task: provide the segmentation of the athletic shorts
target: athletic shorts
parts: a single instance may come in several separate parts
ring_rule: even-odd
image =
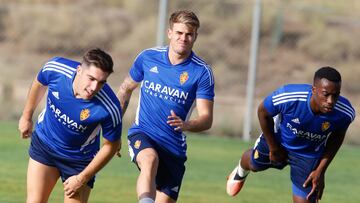
[[[264,137],[261,135],[257,140],[253,149],[251,159],[251,163],[254,168],[258,171],[265,170],[269,168],[283,169],[285,166],[290,165],[290,175],[292,183],[292,187],[293,195],[301,197],[305,199],[312,189],[312,185],[310,184],[305,188],[302,186],[305,181],[309,175],[317,166],[319,162],[319,158],[306,158],[290,152],[288,154],[288,163],[274,163],[270,162],[269,155],[269,148],[266,142]],[[310,200],[314,201],[316,197],[316,193],[310,197]]]
[[[73,160],[64,158],[59,155],[53,150],[48,146],[42,142],[42,141],[38,136],[35,131],[34,131],[31,137],[31,142],[29,150],[29,156],[34,160],[45,165],[57,168],[59,170],[62,181],[63,182],[68,178],[79,173],[84,170],[91,161],[77,160]],[[95,175],[86,184],[92,189],[95,181]]]
[[[151,148],[155,150],[158,154],[159,159],[159,163],[156,178],[156,189],[166,194],[172,198],[172,199],[177,200],[179,193],[183,177],[185,170],[185,165],[186,158],[178,157],[174,155],[162,148],[157,144],[149,137],[143,133],[136,133],[128,136],[129,153],[133,162],[137,165],[136,158],[140,151],[147,148]]]

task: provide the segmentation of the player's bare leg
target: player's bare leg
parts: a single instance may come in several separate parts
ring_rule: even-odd
[[[151,202],[150,199],[155,200],[156,193],[156,189],[155,180],[156,175],[159,162],[158,154],[157,153],[154,149],[150,148],[143,149],[145,150],[140,151],[138,155],[137,156],[137,163],[140,169],[140,174],[137,181],[137,192],[140,203],[142,199],[146,199],[146,201]]]
[[[251,158],[253,149],[250,149],[243,153],[243,154],[241,158],[240,163],[241,168],[248,171],[252,171],[255,172],[255,170],[253,166],[252,168],[251,162]]]
[[[156,201],[154,202],[159,203],[174,203],[177,202],[170,197],[164,193],[160,191],[157,191],[156,194]]]
[[[91,188],[87,185],[83,185],[79,190],[73,197],[69,198],[68,196],[64,195],[64,203],[87,203],[88,201],[89,196],[91,191]]]
[[[252,149],[249,149],[249,150],[245,152],[239,162],[238,166],[235,167],[228,177],[226,188],[228,195],[233,196],[237,195],[239,193],[243,186],[247,176],[250,171],[252,167],[251,168],[250,158],[251,160]]]
[[[51,192],[60,176],[59,171],[54,167],[48,166],[38,162],[30,158],[29,161],[28,165],[27,178],[27,198],[26,202],[29,203],[45,203],[47,202]]]

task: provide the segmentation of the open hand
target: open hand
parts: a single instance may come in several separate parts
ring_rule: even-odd
[[[170,114],[172,115],[168,116],[168,120],[167,122],[170,126],[174,126],[175,127],[174,130],[177,131],[185,131],[187,128],[187,123],[184,121],[178,116],[177,116],[173,110],[171,110]]]
[[[309,199],[311,195],[316,194],[316,202],[320,202],[319,201],[322,197],[323,191],[325,187],[324,174],[315,170],[311,172],[305,182],[304,181],[303,187],[307,187],[310,182],[312,184],[312,188],[310,192],[307,196],[307,199]]]

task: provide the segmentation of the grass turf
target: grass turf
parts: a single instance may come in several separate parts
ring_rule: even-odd
[[[233,202],[252,203],[262,202],[273,203],[291,202],[291,186],[288,167],[281,171],[273,169],[258,173],[251,173],[241,193],[235,197],[226,196],[225,189],[226,177],[233,168],[241,155],[247,148],[251,147],[253,143],[246,143],[238,139],[208,136],[190,135],[188,138],[188,160],[186,164],[187,168],[178,202],[195,203],[229,203]],[[0,172],[0,203],[16,203],[25,202],[26,192],[26,174],[28,158],[27,152],[30,140],[22,140],[17,131],[16,123],[8,122],[0,122],[1,135],[0,148],[0,159],[1,163]],[[123,136],[123,147],[122,151],[123,157],[120,159],[116,157],[97,175],[95,186],[90,196],[89,202],[100,203],[136,203],[135,185],[138,172],[135,165],[131,163],[127,154],[126,136]],[[360,202],[360,179],[358,174],[360,167],[358,156],[360,147],[345,145],[340,150],[327,172],[326,179],[326,188],[321,203],[331,203]],[[59,181],[51,195],[49,202],[63,202],[62,183]]]

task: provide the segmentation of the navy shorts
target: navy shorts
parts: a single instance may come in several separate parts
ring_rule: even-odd
[[[32,159],[45,165],[57,168],[59,170],[62,181],[63,182],[68,178],[79,173],[84,170],[91,161],[66,159],[57,154],[57,153],[41,141],[41,140],[38,136],[35,131],[34,131],[31,137],[31,142],[29,150],[29,154]],[[95,181],[95,175],[86,184],[92,189]]]
[[[185,170],[185,165],[186,158],[178,157],[169,152],[162,148],[144,133],[137,133],[131,135],[128,137],[129,153],[132,160],[137,165],[136,160],[137,154],[142,150],[147,148],[151,148],[155,150],[158,154],[159,159],[159,163],[156,178],[156,189],[166,194],[172,198],[172,199],[177,200],[179,193],[183,177]]]
[[[312,189],[312,185],[310,184],[305,188],[302,186],[305,181],[309,175],[317,166],[319,162],[319,158],[306,158],[290,152],[288,154],[288,163],[274,163],[270,162],[269,155],[269,149],[264,137],[261,135],[257,140],[253,149],[251,159],[251,163],[254,168],[258,171],[265,170],[269,168],[283,169],[285,166],[290,165],[290,175],[292,183],[292,187],[293,195],[301,197],[305,199]],[[316,193],[310,197],[310,200],[314,201],[316,197]]]

